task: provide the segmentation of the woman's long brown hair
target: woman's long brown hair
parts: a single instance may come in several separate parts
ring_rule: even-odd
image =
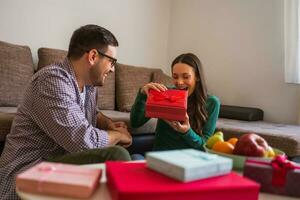
[[[206,101],[208,96],[207,91],[206,82],[205,84],[204,74],[201,62],[197,56],[191,53],[186,53],[188,54],[182,54],[175,58],[173,62],[172,63],[172,69],[173,71],[173,66],[178,63],[183,63],[188,65],[193,68],[196,76],[196,82],[195,89],[188,99],[188,109],[187,111],[189,116],[189,120],[191,127],[197,134],[202,135],[202,129],[208,118],[208,114],[206,110]]]

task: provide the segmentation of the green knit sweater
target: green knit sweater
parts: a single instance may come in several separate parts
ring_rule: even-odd
[[[219,99],[215,96],[208,96],[206,103],[206,107],[208,114],[208,120],[202,129],[203,136],[199,136],[191,127],[186,133],[181,133],[176,131],[164,121],[158,118],[158,120],[155,132],[154,150],[166,150],[179,149],[192,148],[196,149],[203,150],[203,145],[208,138],[213,134],[215,130],[220,108],[220,103]],[[130,117],[131,127],[136,128],[140,127],[147,122],[150,118],[145,118],[145,105],[147,97],[144,93],[138,92],[134,105],[132,107]],[[188,117],[193,118],[193,115]]]

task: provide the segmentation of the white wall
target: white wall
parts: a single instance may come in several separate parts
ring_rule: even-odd
[[[85,1],[77,0],[0,0],[0,40],[31,46],[35,63],[37,62],[37,49],[40,47],[49,47],[63,49],[67,49],[72,32],[79,27],[83,25],[92,23],[100,25],[108,29],[113,32],[119,41],[120,45],[118,56],[119,61],[126,64],[143,65],[149,67],[165,67],[167,59],[167,44],[170,16],[170,1],[166,0],[162,1],[158,0],[91,0]]]
[[[224,1],[216,0],[172,0],[170,33],[169,34],[169,63],[179,54],[185,52],[192,52],[198,55],[203,63],[209,89],[211,93],[219,96],[223,104],[243,106],[252,106],[262,108],[265,112],[265,120],[269,121],[285,123],[297,123],[300,106],[299,86],[284,83],[283,24],[283,1],[279,0],[228,0]]]
[[[214,94],[220,97],[223,104],[261,107],[265,112],[265,120],[284,123],[300,123],[298,115],[300,111],[300,90],[299,86],[284,83],[283,48],[283,0],[165,0],[87,0],[0,0],[0,40],[31,46],[35,63],[37,62],[36,54],[39,47],[47,47],[67,49],[70,36],[75,29],[84,24],[93,23],[104,26],[113,32],[120,42],[119,54],[118,58],[122,63],[154,67],[160,67],[166,72],[170,71],[169,67],[172,60],[179,54],[185,52],[193,52],[198,55],[203,62],[209,89]]]

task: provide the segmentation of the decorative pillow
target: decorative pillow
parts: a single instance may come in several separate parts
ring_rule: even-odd
[[[29,65],[33,67],[33,63],[31,51],[29,47],[27,46],[18,45],[0,41],[0,62],[5,62],[9,60],[12,60],[18,63],[21,63],[25,65]]]
[[[160,70],[161,69],[157,69],[131,66],[127,65],[119,64],[116,67],[116,99],[117,107],[119,111],[128,112],[130,112],[133,104],[135,100],[138,90],[147,83],[151,82],[152,74],[155,72]]]
[[[8,43],[0,41],[0,101],[0,106],[18,106],[22,101],[24,91],[32,76],[34,72],[33,62],[31,52],[29,46],[22,46]]]
[[[39,60],[38,62],[38,66],[37,70],[39,70],[42,68],[55,62],[60,62],[64,60],[67,55],[67,51],[63,50],[48,48],[39,48],[38,51],[38,56]]]
[[[162,70],[158,71],[153,73],[152,82],[160,83],[165,85],[168,86],[172,86],[174,85],[173,82],[172,78],[164,73],[163,72]]]

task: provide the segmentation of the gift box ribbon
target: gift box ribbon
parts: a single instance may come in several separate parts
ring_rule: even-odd
[[[279,186],[284,186],[286,181],[286,177],[287,173],[291,170],[298,169],[300,169],[300,167],[295,165],[295,164],[287,160],[287,157],[284,155],[278,155],[270,162],[266,162],[255,160],[248,160],[245,162],[250,163],[259,164],[271,166],[273,170],[272,179],[272,185]]]
[[[181,93],[174,95],[175,94],[171,94],[160,92],[153,90],[152,93],[154,95],[153,99],[156,101],[162,101],[166,100],[173,103],[174,102],[178,101],[179,100],[184,99],[185,95]]]

